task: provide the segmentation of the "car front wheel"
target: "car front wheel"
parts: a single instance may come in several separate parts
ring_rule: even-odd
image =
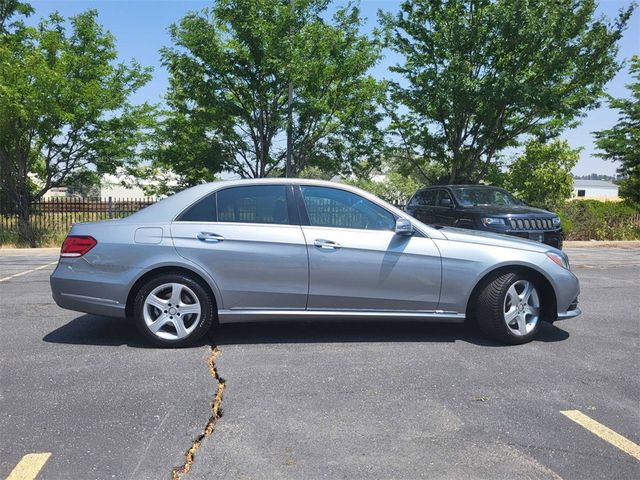
[[[507,273],[499,276],[485,286],[477,298],[475,313],[479,327],[485,334],[504,343],[515,344],[527,343],[533,339],[539,327],[541,311],[541,301],[539,291],[532,277],[519,273]]]
[[[143,285],[136,296],[134,306],[135,323],[144,337],[151,342],[162,347],[182,347],[191,345],[204,336],[212,325],[214,314],[213,303],[206,289],[198,282],[189,276],[182,274],[163,274],[153,278]]]

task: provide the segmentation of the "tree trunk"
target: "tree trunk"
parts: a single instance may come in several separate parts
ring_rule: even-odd
[[[32,226],[30,217],[31,213],[31,200],[28,195],[18,195],[16,204],[18,217],[18,241],[22,244],[27,244],[32,248],[37,247],[37,235]]]

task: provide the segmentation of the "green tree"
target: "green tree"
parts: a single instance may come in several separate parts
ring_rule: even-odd
[[[0,0],[0,34],[4,34],[7,33],[10,27],[9,23],[10,19],[16,15],[20,15],[27,16],[33,14],[33,9],[30,4],[16,0]]]
[[[381,14],[390,47],[405,57],[404,63],[390,69],[403,77],[403,82],[391,82],[390,99],[391,130],[397,139],[396,147],[402,157],[428,176],[431,163],[444,167],[444,175],[427,179],[432,182],[474,183],[484,179],[500,151],[517,145],[522,136],[533,135],[541,139],[552,138],[565,128],[574,125],[584,112],[597,106],[605,85],[619,69],[616,57],[619,41],[635,5],[623,9],[613,21],[595,15],[596,1],[590,0],[405,0],[397,15]]]
[[[27,5],[11,1],[13,11],[3,2],[0,38],[0,186],[18,210],[22,240],[30,233],[30,203],[40,198],[50,189],[64,184],[66,179],[84,169],[91,169],[98,173],[115,171],[116,167],[133,158],[141,135],[141,126],[151,126],[151,109],[148,105],[134,106],[128,102],[128,97],[150,79],[150,71],[133,62],[129,65],[117,62],[114,38],[97,23],[95,11],[88,11],[66,20],[56,13],[40,21],[37,27],[25,26],[21,15],[31,13]],[[8,23],[16,13],[19,20]]]
[[[382,145],[383,137],[377,125],[383,117],[376,107],[384,95],[384,87],[366,73],[380,57],[380,44],[358,32],[362,22],[358,8],[351,5],[337,9],[330,22],[320,15],[327,10],[328,0],[218,0],[211,8],[198,13],[190,13],[169,30],[175,46],[161,50],[163,61],[170,73],[170,86],[167,98],[169,108],[159,132],[155,150],[151,152],[159,164],[183,175],[186,185],[203,181],[222,171],[231,171],[243,177],[261,177],[282,174],[286,151],[287,107],[289,81],[294,84],[293,129],[294,174],[314,165],[325,171],[339,171],[375,156]]]
[[[67,176],[65,180],[65,185],[67,188],[67,193],[74,196],[78,195],[86,199],[100,199],[102,178],[94,171],[87,169],[81,169]]]
[[[411,196],[423,185],[414,178],[395,171],[389,171],[383,175],[383,178],[377,179],[371,176],[367,178],[362,177],[353,179],[346,180],[345,183],[352,185],[372,193],[386,201],[395,205],[401,206],[406,204]]]
[[[617,173],[622,177],[619,182],[620,188],[619,192],[621,197],[640,204],[640,56],[632,56],[630,70],[634,81],[627,86],[631,94],[629,98],[614,99],[610,97],[609,106],[620,111],[618,122],[611,129],[595,132],[596,142],[597,147],[604,152],[598,155],[606,159],[621,162]]]
[[[578,162],[581,148],[572,149],[567,141],[555,139],[547,144],[533,139],[527,143],[523,154],[517,157],[509,167],[509,171],[506,180],[506,187],[527,203],[536,206],[551,209],[555,209],[571,196],[573,185],[572,169]]]

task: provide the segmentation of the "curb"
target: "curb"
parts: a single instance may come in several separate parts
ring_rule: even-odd
[[[0,247],[0,256],[23,255],[27,253],[38,255],[36,254],[49,255],[58,255],[60,251],[60,247],[38,248],[30,248],[26,247],[22,248],[4,248]]]
[[[640,248],[640,240],[620,241],[602,241],[591,240],[587,241],[563,241],[563,248],[594,248],[603,247],[629,249],[633,249]]]

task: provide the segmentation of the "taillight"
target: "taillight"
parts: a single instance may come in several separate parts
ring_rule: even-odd
[[[92,236],[67,236],[63,243],[61,250],[61,257],[81,257],[94,247],[98,243]]]

